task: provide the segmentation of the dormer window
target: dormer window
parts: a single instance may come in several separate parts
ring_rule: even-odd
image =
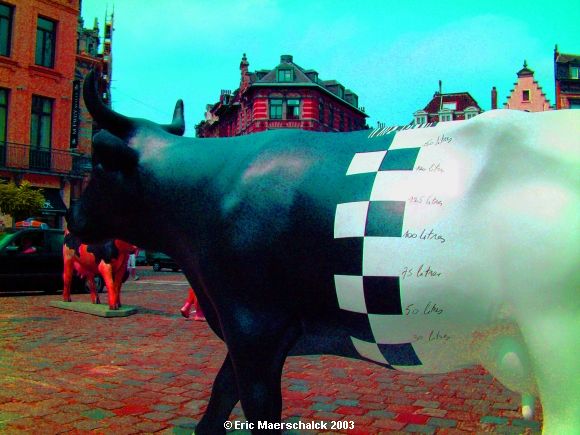
[[[452,111],[458,110],[457,109],[457,103],[455,102],[444,102],[442,105],[442,109],[446,109]]]
[[[338,94],[339,98],[344,99],[344,91],[345,91],[344,87],[340,86],[338,88]]]
[[[453,112],[450,110],[446,108],[444,108],[438,113],[439,115],[439,121],[442,122],[448,122],[453,120]]]
[[[277,81],[280,82],[292,82],[294,79],[293,74],[293,70],[291,69],[278,69],[277,74]]]
[[[467,120],[472,118],[478,115],[479,114],[479,110],[475,107],[474,106],[470,106],[464,110],[465,118]]]
[[[580,67],[576,66],[571,66],[570,69],[570,78],[573,79],[579,79],[580,77]]]

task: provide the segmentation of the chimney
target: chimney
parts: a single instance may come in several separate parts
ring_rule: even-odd
[[[493,110],[497,109],[497,91],[495,85],[492,89],[491,94],[491,109]]]
[[[240,94],[243,93],[250,83],[250,79],[248,71],[249,63],[247,60],[246,53],[244,53],[242,59],[240,63],[241,78],[240,83]]]
[[[281,55],[281,63],[292,63],[293,61],[293,56],[291,55]]]

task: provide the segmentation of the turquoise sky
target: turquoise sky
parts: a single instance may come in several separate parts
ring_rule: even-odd
[[[411,121],[413,112],[424,107],[438,88],[438,80],[442,80],[444,92],[469,91],[484,110],[489,110],[491,87],[497,86],[499,107],[505,102],[525,59],[552,104],[554,99],[553,52],[557,43],[561,52],[580,54],[580,2],[568,0],[553,1],[529,0],[478,1],[362,0],[352,1],[328,0],[239,0],[118,0],[114,3],[101,0],[82,0],[85,26],[91,26],[96,16],[102,25],[105,12],[114,9],[115,19],[113,46],[113,108],[127,115],[148,118],[158,122],[167,122],[171,117],[175,101],[184,98],[188,136],[194,136],[194,125],[203,119],[206,104],[218,101],[221,89],[236,90],[240,79],[239,64],[243,53],[247,53],[251,70],[270,69],[278,65],[281,54],[293,54],[295,63],[304,68],[317,70],[321,79],[336,79],[359,95],[359,104],[365,107],[371,127],[381,120],[390,125],[406,124]]]

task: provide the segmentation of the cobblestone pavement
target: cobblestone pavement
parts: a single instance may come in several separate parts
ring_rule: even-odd
[[[123,303],[139,307],[139,314],[123,318],[104,318],[48,307],[51,300],[59,299],[60,295],[0,295],[0,434],[43,434],[76,433],[125,434],[139,433],[190,434],[205,410],[212,382],[225,355],[225,348],[204,323],[185,320],[178,313],[186,295],[187,286],[181,274],[161,272],[144,276],[139,281],[127,282],[123,290]],[[283,374],[283,418],[285,422],[353,421],[355,429],[347,431],[329,430],[325,433],[429,433],[446,434],[488,432],[501,433],[539,433],[541,426],[541,407],[537,407],[535,421],[524,421],[519,411],[520,397],[504,388],[480,367],[444,375],[420,376],[388,370],[368,363],[327,356],[289,358]],[[233,420],[243,421],[242,412],[238,406],[234,411]],[[88,295],[73,295],[73,300],[89,301]],[[286,433],[314,433],[305,430]]]

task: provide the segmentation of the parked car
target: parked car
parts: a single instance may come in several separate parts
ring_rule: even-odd
[[[143,266],[149,264],[147,263],[146,252],[143,250],[139,250],[138,254],[136,258],[136,266]]]
[[[154,271],[159,271],[164,268],[172,269],[174,271],[179,271],[180,267],[172,258],[163,253],[159,252],[146,251],[147,264],[152,266]]]
[[[28,291],[37,290],[54,293],[63,289],[63,258],[62,254],[64,234],[64,230],[39,228],[25,228],[14,231],[10,230],[0,235],[0,291]],[[78,292],[89,291],[83,279],[75,275],[72,284],[72,290]],[[103,291],[104,283],[99,275],[95,280],[99,292]]]

